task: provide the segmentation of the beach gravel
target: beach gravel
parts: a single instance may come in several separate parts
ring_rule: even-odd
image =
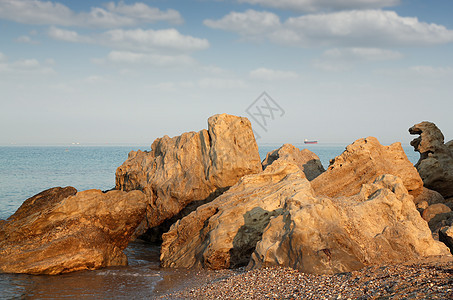
[[[453,299],[453,260],[442,261],[366,267],[358,271],[349,272],[332,275],[320,275],[306,274],[287,267],[267,267],[250,271],[239,269],[235,272],[225,273],[223,277],[213,279],[209,282],[196,285],[159,297],[163,299]]]

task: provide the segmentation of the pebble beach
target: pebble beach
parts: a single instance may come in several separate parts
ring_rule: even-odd
[[[357,271],[341,273],[330,275],[320,275],[306,274],[287,267],[269,267],[248,271],[243,269],[229,270],[224,270],[209,278],[201,275],[199,283],[159,297],[161,299],[453,299],[453,259],[447,259],[439,260],[391,265],[367,267]]]

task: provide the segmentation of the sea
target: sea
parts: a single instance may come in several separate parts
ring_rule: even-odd
[[[107,190],[115,187],[115,171],[127,158],[131,150],[150,150],[149,146],[138,145],[100,146],[68,145],[70,146],[0,146],[0,219],[7,219],[28,198],[48,188],[59,186],[72,186],[79,190],[96,189]],[[152,298],[189,285],[191,280],[195,280],[197,276],[209,276],[209,274],[195,273],[189,270],[164,269],[159,267],[159,246],[133,241],[125,251],[128,257],[129,265],[125,267],[114,267],[91,271],[84,271],[55,276],[39,275],[0,274],[0,299],[113,299]],[[342,144],[320,144],[294,145],[301,149],[306,148],[317,154],[326,169],[330,160],[343,152],[346,145]],[[259,145],[260,156],[263,160],[267,153],[281,146],[276,144]],[[411,147],[402,145],[410,161],[415,164],[420,156]]]

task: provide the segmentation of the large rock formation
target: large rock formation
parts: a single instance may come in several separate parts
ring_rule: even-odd
[[[305,178],[304,173],[294,164],[276,161],[261,173],[244,177],[234,186],[225,193],[211,202],[202,206],[187,216],[173,224],[169,232],[163,235],[164,240],[161,249],[161,264],[165,267],[187,267],[200,266],[215,269],[234,267],[248,264],[250,256],[254,250],[256,243],[260,240],[264,229],[269,222],[271,217],[281,213],[284,199],[306,189],[310,189],[309,183]]]
[[[444,137],[442,133],[434,123],[426,122],[422,122],[413,126],[409,130],[410,134],[420,135],[411,142],[411,144],[414,148],[414,150],[420,153],[420,158],[415,166],[417,169],[424,183],[425,187],[436,191],[446,198],[453,197],[453,140],[444,145]]]
[[[368,137],[356,141],[347,147],[343,153],[332,160],[326,172],[314,179],[311,183],[317,195],[322,195],[331,197],[350,196],[358,193],[363,184],[371,182],[377,177],[384,174],[391,174],[400,177],[403,181],[404,185],[411,195],[415,197],[422,193],[423,189],[423,183],[417,171],[407,157],[400,143],[395,143],[389,146],[382,146],[377,139],[373,137]]]
[[[449,255],[446,247],[433,239],[427,223],[422,220],[401,179],[392,175],[381,175],[371,184],[364,184],[360,192],[353,197],[332,199],[323,197],[315,198],[311,195],[295,199],[285,205],[287,209],[284,214],[271,220],[255,250],[251,262],[252,266],[271,265],[286,265],[312,273],[333,273],[349,271],[368,265],[387,263],[396,263],[434,255]]]
[[[316,154],[307,149],[300,150],[294,146],[290,144],[285,144],[279,148],[268,153],[262,163],[264,169],[275,161],[278,160],[284,160],[296,164],[304,173],[307,179],[310,181],[317,177],[325,171],[319,158]]]
[[[153,143],[151,152],[131,152],[128,159],[116,170],[116,189],[120,190],[129,191],[137,189],[143,191],[148,197],[147,217],[143,225],[144,229],[163,225],[157,232],[157,238],[168,229],[172,223],[198,206],[211,200],[234,184],[244,175],[262,171],[258,149],[250,123],[246,118],[223,114],[210,117],[208,121],[208,130],[202,130],[198,132],[189,132],[173,138],[166,136],[156,139]],[[156,236],[149,236],[150,240]]]
[[[328,273],[349,271],[371,264],[398,262],[433,255],[447,255],[450,251],[441,243],[434,241],[427,224],[420,216],[401,179],[391,175],[380,176],[374,184],[364,184],[358,194],[352,197],[331,199],[317,196],[302,171],[293,163],[277,160],[265,169],[262,173],[243,177],[240,182],[212,202],[202,206],[173,225],[168,233],[163,235],[164,240],[161,250],[161,262],[164,267],[186,267],[201,266],[215,269],[234,267],[247,264],[251,267],[265,265],[283,265],[314,273]]]
[[[120,191],[112,191],[104,193],[99,190],[90,190],[77,193],[76,189],[70,187],[49,189],[26,200],[16,212],[4,222],[0,223],[0,272],[40,274],[56,274],[88,269],[95,269],[108,266],[127,265],[127,259],[123,251],[128,244],[130,237],[144,216],[146,209],[146,200],[144,194],[138,190],[128,193]]]

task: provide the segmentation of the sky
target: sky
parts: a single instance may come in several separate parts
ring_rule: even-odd
[[[304,139],[317,140],[321,143],[350,143],[359,138],[375,135],[384,145],[399,141],[406,145],[415,137],[409,135],[408,128],[422,121],[433,121],[443,132],[447,141],[453,139],[452,97],[453,93],[453,0],[200,0],[82,1],[0,0],[0,145],[64,145],[73,143],[102,145],[119,144],[151,144],[153,140],[164,135],[175,136],[188,131],[198,131],[207,127],[207,119],[214,114],[225,113],[247,117],[251,120],[259,144],[272,143],[301,143]]]

